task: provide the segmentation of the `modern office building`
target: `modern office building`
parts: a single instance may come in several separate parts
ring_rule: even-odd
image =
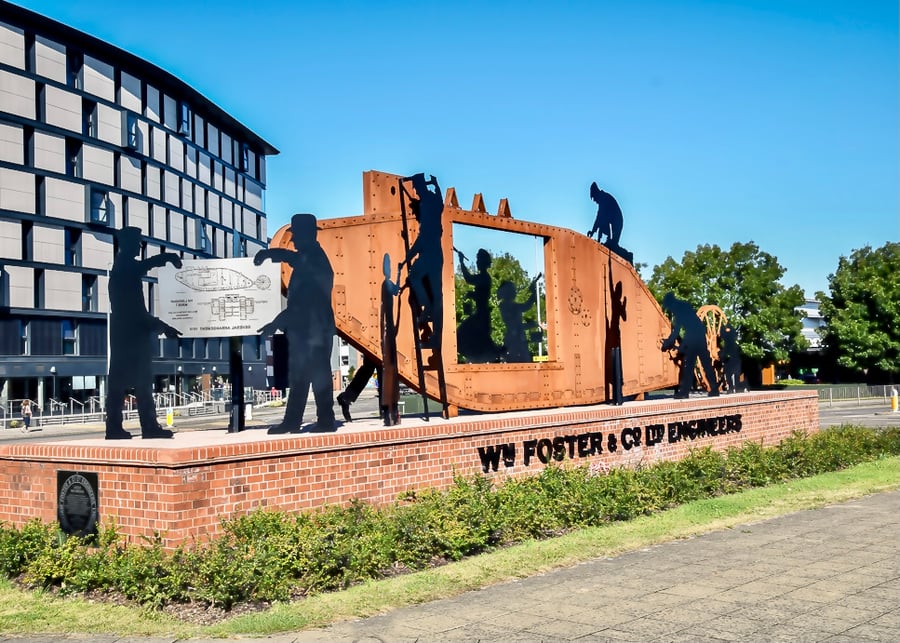
[[[143,231],[143,256],[172,251],[186,258],[250,256],[268,243],[265,209],[266,157],[278,153],[271,145],[191,87],[155,65],[96,38],[18,6],[0,1],[0,402],[8,410],[10,401],[28,397],[46,408],[52,398],[80,411],[80,404],[104,396],[107,351],[108,273],[115,252],[115,229],[134,225]],[[187,390],[206,374],[228,372],[228,339],[159,339],[154,368],[159,390]],[[247,384],[265,386],[265,342],[256,336],[243,341]],[[157,280],[151,275],[144,283],[148,309],[154,313],[158,304]]]

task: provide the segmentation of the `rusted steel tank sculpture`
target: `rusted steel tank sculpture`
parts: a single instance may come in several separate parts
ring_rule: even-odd
[[[678,370],[668,354],[660,350],[661,339],[670,333],[670,322],[630,263],[589,237],[565,228],[513,219],[506,199],[502,199],[497,215],[487,213],[481,195],[476,193],[471,209],[460,208],[454,188],[446,189],[442,216],[442,295],[444,318],[438,350],[417,345],[409,299],[411,290],[405,287],[399,298],[400,313],[396,343],[399,376],[411,387],[444,403],[444,416],[455,415],[458,409],[493,412],[594,404],[611,400],[612,387],[609,381],[607,339],[612,308],[610,284],[622,283],[617,296],[628,307],[616,330],[622,357],[622,395],[639,396],[646,392],[673,387],[678,381]],[[546,303],[546,356],[540,361],[516,363],[461,363],[457,360],[456,315],[454,300],[453,224],[536,236],[544,240],[543,269]],[[363,173],[364,205],[363,215],[320,220],[318,238],[334,269],[333,305],[338,335],[371,359],[380,362],[380,311],[384,253],[400,263],[418,232],[416,219],[405,214],[403,177],[377,171]],[[292,248],[289,225],[277,230],[270,245]],[[286,284],[290,269],[283,264],[282,280]]]

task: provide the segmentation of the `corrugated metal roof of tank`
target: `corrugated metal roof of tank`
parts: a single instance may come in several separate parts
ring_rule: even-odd
[[[232,130],[259,152],[269,155],[279,154],[277,149],[228,113],[189,85],[172,74],[149,62],[114,45],[43,15],[4,0],[0,0],[0,20],[21,27],[31,27],[38,34],[65,44],[70,43],[97,57],[117,66],[146,80],[150,80],[164,92],[186,100],[195,111],[205,112],[219,121],[220,129]]]

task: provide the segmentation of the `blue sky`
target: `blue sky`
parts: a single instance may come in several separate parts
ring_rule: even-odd
[[[299,210],[327,218],[361,213],[361,173],[369,168],[404,174],[422,171],[436,175],[444,188],[455,185],[463,206],[481,191],[491,212],[507,196],[515,217],[588,231],[595,213],[587,190],[593,180],[617,198],[626,218],[621,243],[651,267],[708,243],[724,247],[752,240],[786,267],[784,285],[799,284],[808,294],[827,289],[827,277],[852,250],[898,240],[898,3],[894,0],[649,1],[537,2],[244,2],[29,0],[20,4],[106,40],[176,74],[282,151],[269,162],[267,205],[271,234]]]

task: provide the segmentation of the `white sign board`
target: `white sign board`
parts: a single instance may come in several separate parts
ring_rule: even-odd
[[[260,266],[254,266],[252,258],[184,260],[181,268],[167,265],[159,269],[159,317],[182,333],[182,337],[222,337],[256,335],[261,327],[275,318],[282,308],[280,263],[267,261]]]

